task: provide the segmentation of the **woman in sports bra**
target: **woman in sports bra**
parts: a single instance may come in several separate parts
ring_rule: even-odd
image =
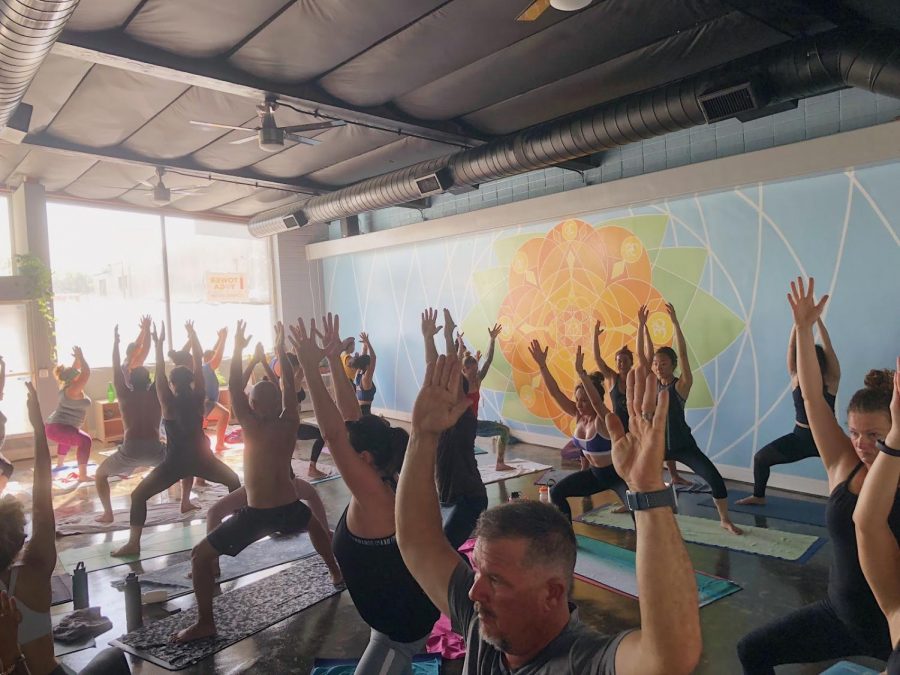
[[[360,615],[371,629],[370,640],[355,672],[359,675],[399,675],[411,672],[412,657],[423,650],[439,613],[411,575],[402,559],[395,537],[395,496],[396,482],[409,438],[406,432],[373,415],[361,415],[352,383],[344,377],[340,358],[339,317],[330,315],[323,322],[323,348],[316,343],[316,323],[312,320],[308,334],[304,323],[291,327],[292,340],[305,373],[309,392],[318,422],[337,466],[351,494],[350,502],[342,515],[333,535],[333,548],[352,599]],[[319,363],[323,357],[328,358],[336,401],[331,399],[320,374]]]
[[[356,390],[356,397],[359,402],[360,409],[363,415],[371,414],[371,407],[376,391],[373,379],[376,363],[376,355],[366,332],[362,332],[359,337],[363,347],[362,354],[353,358],[349,364],[357,371],[354,380]]]
[[[33,428],[35,449],[32,497],[32,533],[26,544],[24,507],[16,498],[8,495],[0,499],[0,589],[16,599],[22,618],[18,628],[18,639],[28,667],[32,675],[57,675],[64,672],[55,659],[50,613],[51,595],[51,579],[57,560],[55,541],[55,520],[52,501],[51,459],[38,398],[31,383],[27,383],[28,391],[28,415]]]
[[[791,379],[792,395],[795,412],[795,426],[792,432],[769,443],[754,455],[754,486],[753,495],[740,499],[735,503],[746,505],[765,505],[765,492],[772,466],[794,462],[819,455],[812,436],[797,375],[796,356],[796,328],[792,326],[787,355],[787,367]],[[817,359],[824,385],[823,395],[833,413],[840,379],[840,365],[823,322],[819,319],[817,324],[823,345],[815,345]]]
[[[529,350],[538,367],[549,394],[565,413],[575,418],[576,422],[573,440],[589,464],[589,468],[570,475],[554,485],[550,491],[551,501],[571,520],[572,514],[567,499],[571,497],[585,497],[607,490],[614,490],[624,504],[627,487],[613,467],[611,452],[612,448],[605,422],[605,416],[608,410],[603,403],[603,381],[599,372],[588,375],[583,366],[584,357],[579,345],[576,353],[575,368],[580,380],[574,391],[574,401],[563,394],[547,365],[548,348],[543,348],[537,340],[532,340]]]
[[[799,664],[864,655],[886,660],[891,655],[892,645],[888,624],[863,573],[853,518],[861,492],[870,480],[879,480],[879,473],[869,474],[885,438],[899,446],[895,419],[892,428],[891,409],[894,372],[874,370],[866,376],[865,387],[853,395],[848,406],[848,436],[838,423],[825,397],[821,371],[818,366],[813,336],[813,326],[821,315],[828,296],[816,303],[814,299],[814,281],[811,277],[806,289],[802,279],[792,282],[789,298],[796,327],[798,377],[812,434],[827,472],[830,494],[826,509],[826,523],[833,550],[826,597],[752,631],[738,643],[738,654],[746,674],[770,674],[778,664]],[[900,502],[895,473],[893,489],[885,495],[881,513],[893,538],[893,552],[900,537]],[[882,563],[888,562],[890,552],[888,535],[878,553]],[[895,392],[893,408],[900,408]],[[896,566],[891,580],[896,581]]]

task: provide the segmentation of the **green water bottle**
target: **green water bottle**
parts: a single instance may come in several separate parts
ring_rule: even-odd
[[[116,392],[112,382],[109,382],[107,389],[107,399],[109,403],[115,402],[116,398]]]

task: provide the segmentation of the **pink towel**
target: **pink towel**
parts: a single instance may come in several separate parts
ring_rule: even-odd
[[[452,631],[451,622],[446,615],[442,614],[434,626],[433,630],[427,641],[426,649],[427,653],[440,653],[444,659],[453,660],[463,658],[466,653],[466,647],[463,637]],[[475,539],[469,539],[458,548],[459,552],[466,554],[471,562],[471,554],[475,544]]]

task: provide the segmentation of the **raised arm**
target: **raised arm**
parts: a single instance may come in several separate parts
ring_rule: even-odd
[[[483,381],[487,376],[494,356],[496,339],[502,331],[502,327],[500,324],[496,324],[488,330],[490,341],[488,351],[483,365],[478,375],[479,382]]]
[[[444,323],[443,332],[445,343],[445,354],[449,355],[455,353],[457,346],[457,341],[454,333],[457,326],[453,320],[451,315],[448,309],[444,307],[443,311]]]
[[[6,365],[4,360],[2,356],[0,356],[0,400],[3,400],[5,386],[6,380]]]
[[[192,360],[193,379],[194,391],[204,391],[205,385],[202,368],[203,364],[203,351],[192,320],[185,321],[185,328],[188,334],[188,341],[190,345]]]
[[[816,355],[813,334],[813,326],[820,315],[828,299],[826,294],[817,304],[814,299],[814,279],[810,277],[807,289],[799,276],[796,282],[791,282],[791,292],[788,296],[796,327],[797,349],[797,371],[805,408],[815,443],[828,473],[830,488],[834,488],[857,460],[855,451],[850,440],[839,425],[823,394],[823,380]]]
[[[787,363],[788,375],[794,380],[797,378],[797,346],[796,325],[792,325],[786,359]]]
[[[274,325],[275,335],[275,349],[278,360],[281,365],[282,381],[281,391],[283,408],[282,417],[286,419],[293,419],[299,423],[299,407],[297,403],[296,392],[293,387],[294,377],[294,366],[287,357],[285,346],[285,336],[283,323],[279,321]],[[279,383],[277,378],[272,380],[274,385],[278,387]],[[264,358],[264,362],[268,361]]]
[[[247,365],[242,372],[242,386],[245,390],[253,374],[255,367],[260,361],[260,352],[262,352],[262,359],[265,360],[262,344],[258,342],[257,347],[254,353],[250,358]],[[229,392],[230,390],[230,386],[231,374],[234,370],[234,364],[232,363],[229,375]]]
[[[25,547],[24,560],[28,566],[40,573],[45,573],[49,580],[57,563],[55,518],[52,500],[52,481],[50,453],[45,432],[42,414],[36,392],[32,383],[26,383],[28,391],[27,405],[29,418],[34,434],[34,458],[32,500],[32,535]]]
[[[593,340],[592,345],[594,358],[599,370],[607,382],[615,379],[616,373],[613,369],[609,367],[602,357],[600,347],[600,338],[604,330],[599,320],[597,320],[594,327]]]
[[[676,339],[680,371],[680,375],[676,384],[676,388],[683,399],[687,399],[691,390],[693,381],[692,371],[688,355],[687,344],[674,307],[671,303],[666,303],[666,307],[673,325]]]
[[[396,495],[396,507],[397,541],[403,558],[410,572],[431,600],[445,615],[449,614],[448,588],[452,573],[461,560],[444,535],[440,510],[434,479],[437,445],[441,432],[453,426],[469,405],[468,399],[459,399],[460,367],[458,359],[443,355],[428,364],[422,387],[415,402],[412,415],[412,429]]]
[[[135,349],[129,362],[128,367],[132,369],[143,365],[145,362],[151,347],[150,329],[152,320],[150,315],[141,316],[140,328],[139,335],[135,342]]]
[[[113,382],[117,397],[121,399],[130,391],[127,385],[121,363],[120,356],[120,339],[118,325],[114,327],[114,341],[112,357],[113,371]]]
[[[646,372],[650,372],[654,349],[647,325],[649,311],[646,306],[641,306],[638,311],[638,322],[637,347],[638,365]]]
[[[426,308],[421,315],[421,331],[423,336],[425,349],[425,359],[426,365],[437,360],[438,353],[434,343],[434,337],[442,328],[436,325],[437,314],[437,310],[430,308]]]
[[[547,355],[550,348],[542,348],[540,344],[537,340],[533,340],[529,347],[529,351],[538,366],[544,382],[551,396],[565,413],[574,416],[578,413],[574,402],[562,393],[555,379],[552,375],[547,366]]]
[[[77,391],[83,391],[84,387],[87,383],[90,377],[91,371],[89,366],[84,357],[83,350],[78,346],[74,346],[73,350],[76,366],[79,370],[79,374],[68,387]]]
[[[820,316],[817,322],[820,337],[822,341],[822,345],[825,353],[826,369],[824,380],[827,389],[832,395],[836,395],[839,387],[841,375],[840,363],[832,344],[830,336],[824,323]]]
[[[340,356],[340,349],[327,348],[323,353],[328,362],[332,377],[332,383],[336,403],[341,415],[345,421],[358,420],[362,415],[356,395],[354,384],[345,376]],[[339,316],[330,314],[322,319],[324,335],[339,335]],[[310,374],[306,364],[302,364],[308,383]],[[315,326],[314,321],[311,325],[311,331]],[[318,372],[318,363],[316,367]]]
[[[370,389],[373,385],[373,379],[376,363],[376,354],[374,349],[366,332],[361,332],[360,337],[363,347],[363,353],[367,353],[370,358],[369,364],[362,377],[362,384],[365,389]]]
[[[159,334],[154,323],[152,327],[151,338],[154,344],[155,350],[155,376],[154,380],[158,399],[160,403],[164,416],[167,416],[168,407],[174,403],[174,396],[169,385],[165,368],[164,346],[165,338],[165,323],[162,321]]]
[[[616,653],[616,674],[621,675],[643,675],[647,673],[688,674],[696,667],[702,648],[696,585],[693,569],[671,507],[658,507],[634,512],[637,532],[636,567],[641,623],[639,629],[628,634],[621,642]],[[609,413],[606,420],[613,443],[612,457],[616,471],[626,482],[631,492],[654,492],[665,488],[659,469],[665,454],[665,432],[669,399],[668,390],[660,391],[658,399],[651,394],[658,389],[655,377],[638,368],[628,374],[627,399],[630,418],[629,433],[625,433],[621,422],[615,414]]]
[[[242,370],[243,350],[249,343],[252,336],[245,336],[246,322],[238,320],[236,324],[233,353],[230,368],[228,387],[231,401],[231,405],[240,422],[252,413],[247,395],[245,391]]]
[[[213,370],[217,369],[221,363],[223,357],[225,344],[227,336],[227,327],[222,327],[217,333],[217,339],[213,355],[208,364]]]
[[[867,473],[853,516],[855,523],[860,562],[866,578],[889,624],[892,645],[900,641],[900,549],[888,521],[895,500],[900,479],[900,452],[896,454],[881,451]],[[892,427],[884,441],[887,450],[900,451],[900,359],[898,357],[891,406]]]
[[[256,355],[258,362],[262,365],[265,375],[279,387],[281,382],[279,377],[272,368],[263,348],[261,343],[258,343]],[[278,356],[278,362],[279,364],[283,363],[280,356]],[[284,373],[283,366],[280,366],[283,377]]]
[[[575,362],[575,371],[589,400],[598,416],[597,420],[596,427],[600,435],[608,439],[609,435],[605,423],[606,415],[610,412],[603,402],[603,398],[583,366],[584,360],[584,355],[579,344],[577,348]]]

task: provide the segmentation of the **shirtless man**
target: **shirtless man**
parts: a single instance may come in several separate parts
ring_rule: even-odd
[[[109,476],[127,477],[140,467],[155,467],[165,459],[165,446],[160,442],[159,435],[161,408],[157,394],[150,379],[148,370],[141,364],[128,368],[113,367],[114,385],[123,421],[124,439],[114,454],[105,459],[97,469],[95,482],[103,513],[94,520],[100,523],[111,523],[114,519],[110,497]],[[190,502],[190,478],[182,484],[181,512],[185,513],[198,507]],[[113,363],[120,364],[120,338],[117,324],[114,330]]]
[[[212,604],[216,560],[222,554],[237,556],[245,547],[272,533],[292,534],[307,531],[315,548],[329,567],[335,585],[342,583],[341,572],[334,558],[327,529],[298,498],[291,476],[290,466],[299,418],[295,392],[286,386],[282,391],[271,381],[261,381],[254,386],[249,399],[243,389],[242,352],[249,342],[243,321],[238,321],[229,381],[232,405],[242,427],[244,436],[244,462],[247,505],[215,529],[192,550],[192,575],[198,610],[197,622],[176,634],[177,642],[186,642],[214,635],[216,631]],[[293,366],[285,355],[284,326],[279,322],[275,327],[277,353],[285,382],[293,382]]]

